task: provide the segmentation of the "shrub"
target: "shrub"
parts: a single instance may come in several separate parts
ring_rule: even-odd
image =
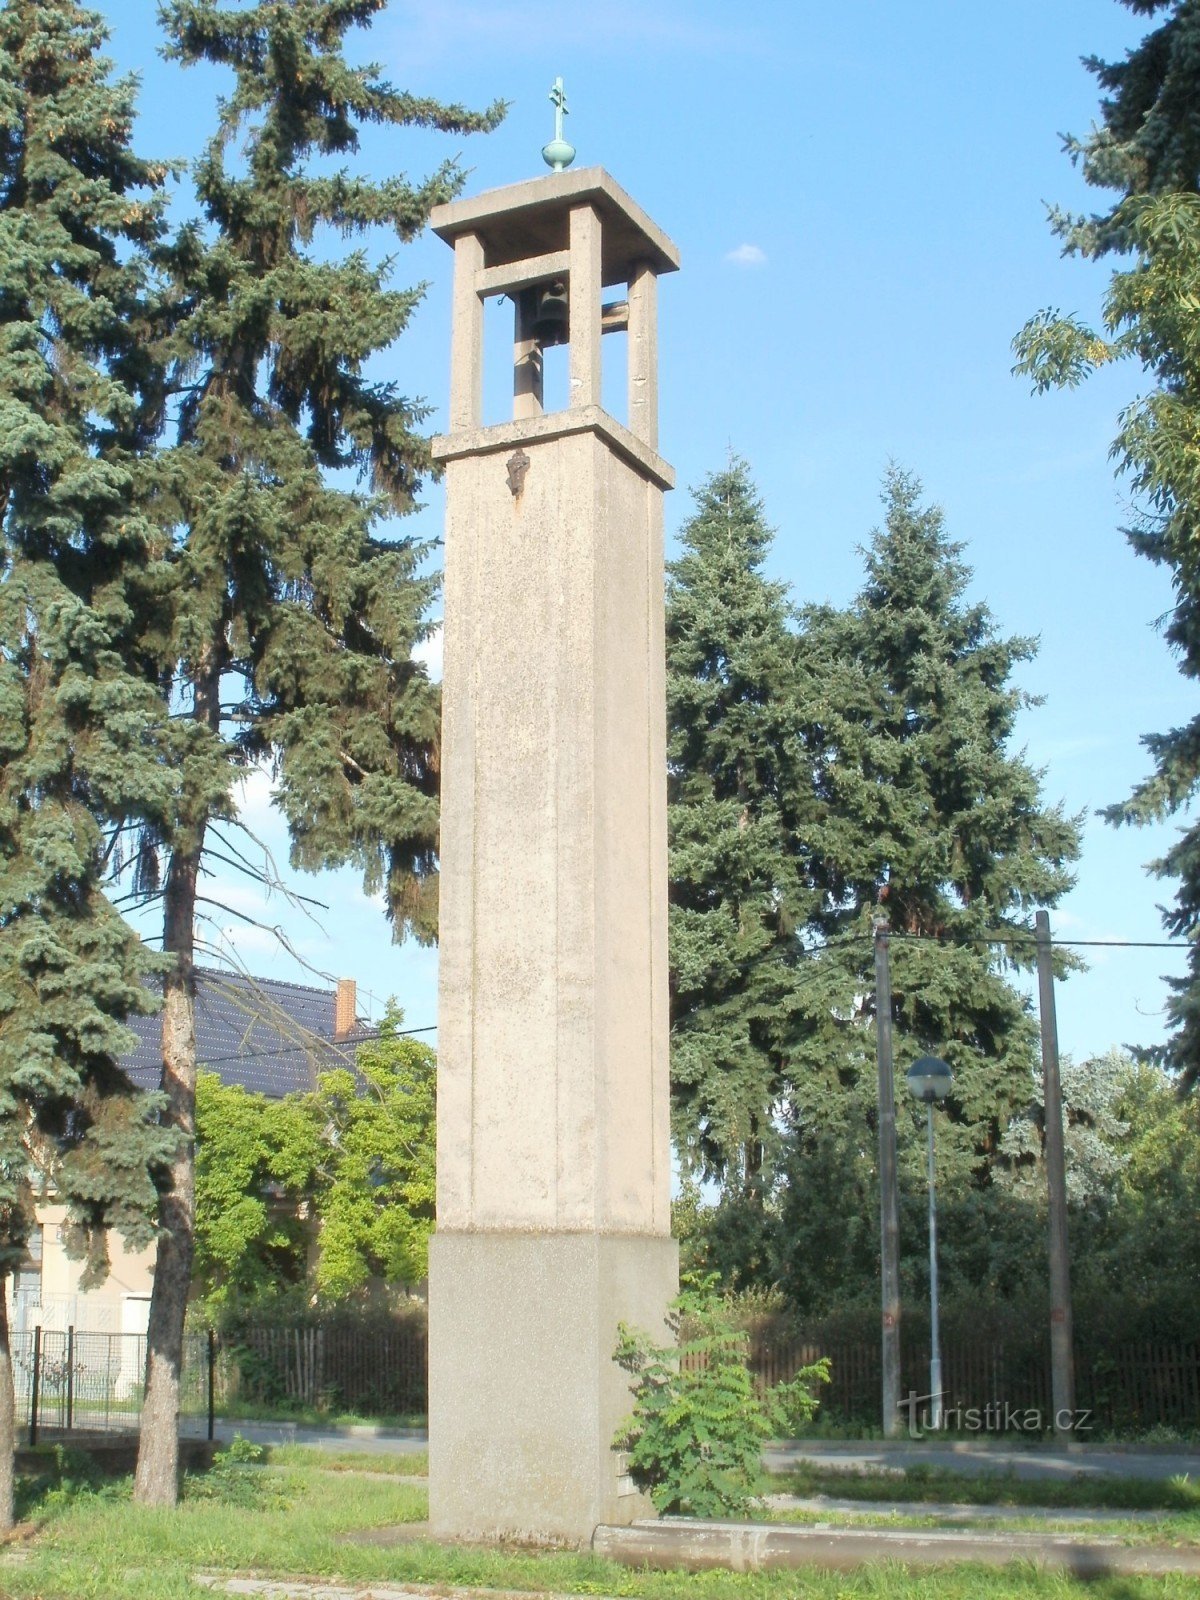
[[[634,1379],[634,1411],[617,1432],[613,1448],[629,1451],[630,1474],[660,1512],[712,1517],[744,1514],[759,1482],[763,1441],[792,1431],[800,1422],[809,1420],[817,1409],[816,1387],[829,1379],[829,1362],[824,1359],[802,1369],[790,1383],[760,1393],[748,1369],[748,1337],[735,1323],[729,1304],[715,1296],[712,1279],[685,1289],[673,1303],[668,1321],[674,1340],[660,1345],[643,1332],[621,1325],[615,1359]]]
[[[291,1502],[285,1491],[282,1477],[265,1466],[266,1452],[260,1445],[236,1433],[228,1448],[215,1454],[211,1468],[205,1473],[186,1473],[184,1483],[184,1499],[210,1501],[246,1510],[287,1509]]]

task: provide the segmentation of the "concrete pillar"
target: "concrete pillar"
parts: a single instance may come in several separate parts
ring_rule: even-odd
[[[484,264],[483,244],[476,234],[468,233],[456,239],[453,294],[450,399],[449,413],[451,431],[477,428],[482,422],[483,325],[483,304],[477,289],[477,277]]]
[[[570,287],[569,406],[601,405],[602,364],[601,349],[601,224],[595,209],[588,204],[574,206],[570,211],[569,242],[571,267]]]
[[[628,299],[628,415],[630,430],[653,450],[658,446],[658,355],[657,332],[657,277],[648,263],[639,263],[630,275]]]
[[[610,1445],[629,1407],[628,1381],[612,1360],[620,1321],[660,1330],[677,1282],[677,1250],[670,1236],[665,733],[662,495],[674,476],[650,446],[599,408],[601,285],[628,268],[604,241],[609,222],[666,271],[678,262],[672,247],[602,172],[557,175],[440,209],[433,224],[456,248],[456,302],[473,318],[480,294],[457,296],[461,238],[480,240],[473,284],[521,280],[521,229],[529,230],[528,258],[570,247],[571,406],[546,415],[518,385],[515,419],[492,427],[456,426],[433,446],[446,471],[445,646],[443,694],[437,1226],[430,1250],[430,1518],[444,1537],[522,1537],[584,1545],[599,1522],[625,1522],[648,1512]],[[532,338],[525,320],[517,322],[518,351]]]

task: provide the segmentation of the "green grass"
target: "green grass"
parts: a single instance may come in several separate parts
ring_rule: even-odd
[[[894,1566],[843,1574],[812,1572],[746,1575],[721,1572],[697,1574],[637,1572],[575,1554],[440,1546],[423,1541],[382,1548],[341,1542],[346,1533],[423,1518],[425,1491],[382,1472],[347,1477],[334,1483],[325,1467],[276,1455],[268,1466],[227,1467],[206,1485],[193,1481],[183,1504],[175,1512],[147,1511],[130,1504],[127,1482],[100,1487],[74,1483],[45,1487],[27,1508],[42,1526],[34,1539],[17,1550],[17,1560],[0,1554],[0,1593],[14,1600],[120,1600],[135,1592],[141,1600],[198,1600],[190,1575],[201,1570],[337,1578],[354,1584],[381,1580],[651,1600],[1002,1600],[1196,1600],[1194,1579],[1121,1579],[1086,1584],[1017,1564],[1002,1572],[972,1567],[910,1574]]]
[[[350,1472],[407,1477],[424,1477],[428,1470],[428,1457],[426,1452],[398,1453],[336,1452],[313,1446],[284,1444],[265,1447],[268,1461],[275,1466],[309,1467],[334,1472]]]
[[[1183,1513],[1200,1513],[1200,1480],[1187,1478],[1155,1479],[1079,1474],[1063,1479],[1023,1480],[1010,1471],[969,1474],[934,1466],[919,1465],[906,1469],[847,1469],[824,1463],[805,1462],[767,1479],[765,1491],[806,1497],[818,1494],[867,1501],[928,1501],[1064,1509],[1160,1510]]]

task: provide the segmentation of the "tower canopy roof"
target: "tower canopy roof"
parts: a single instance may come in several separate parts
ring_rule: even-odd
[[[647,261],[658,274],[679,269],[680,255],[674,243],[601,167],[566,170],[437,206],[430,217],[433,231],[450,245],[461,235],[474,232],[482,239],[487,267],[506,265],[568,249],[570,210],[583,202],[592,203],[602,223],[602,282],[605,286],[627,282],[634,266]]]

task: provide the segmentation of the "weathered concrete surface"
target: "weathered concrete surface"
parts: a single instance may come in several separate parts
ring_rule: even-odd
[[[761,1504],[771,1514],[795,1510],[854,1518],[921,1517],[972,1525],[977,1522],[1011,1521],[1017,1519],[1078,1524],[1083,1526],[1133,1522],[1149,1525],[1161,1522],[1172,1513],[1159,1510],[1128,1510],[1034,1507],[1015,1505],[917,1501],[868,1501],[824,1495],[802,1496],[771,1494],[762,1497]]]
[[[666,947],[665,734],[661,491],[590,426],[542,440],[525,424],[511,424],[512,437],[530,459],[521,494],[511,493],[496,429],[486,452],[448,459],[443,713],[438,1114],[438,1231],[579,1230],[667,1235],[670,1224],[668,1038]],[[431,1281],[431,1345],[438,1339],[435,1282]]]
[[[198,1572],[192,1579],[196,1584],[214,1591],[231,1595],[260,1597],[264,1600],[483,1600],[575,1600],[579,1598],[540,1591],[535,1595],[517,1591],[484,1590],[440,1584],[394,1583],[375,1581],[352,1586],[327,1580],[307,1579],[267,1579]],[[589,1596],[589,1600],[611,1600],[611,1596]]]
[[[445,648],[442,698],[437,1223],[429,1260],[430,1523],[443,1538],[515,1537],[585,1545],[598,1521],[623,1522],[645,1510],[610,1445],[628,1406],[628,1382],[612,1360],[620,1322],[660,1330],[678,1275],[670,1229],[665,712],[662,495],[673,475],[657,453],[655,296],[645,277],[679,264],[673,245],[602,170],[556,174],[438,209],[433,226],[456,250],[449,434],[434,447],[446,467]],[[569,283],[569,407],[556,415],[542,414],[541,349],[519,301],[514,319],[514,421],[482,427],[482,301],[505,286],[536,284],[542,272]],[[630,428],[602,410],[603,284],[628,280]]]
[[[868,1564],[895,1563],[925,1567],[969,1563],[998,1567],[1021,1561],[1087,1578],[1109,1575],[1200,1574],[1200,1548],[1128,1545],[1116,1539],[1050,1534],[945,1530],[839,1529],[665,1518],[635,1522],[629,1527],[598,1526],[592,1543],[595,1555],[631,1566],[694,1570],[721,1568],[742,1572],[790,1569],[811,1566],[844,1571]]]
[[[585,1546],[598,1522],[624,1523],[651,1510],[629,1480],[619,1476],[619,1459],[611,1448],[614,1433],[631,1408],[626,1376],[612,1361],[620,1320],[654,1329],[677,1282],[677,1247],[672,1239],[645,1235],[473,1233],[438,1233],[431,1240],[431,1285],[438,1284],[436,1337],[430,1339],[430,1409],[438,1424],[431,1430],[429,1472],[431,1530],[435,1537],[481,1539],[517,1538]]]
[[[465,234],[477,236],[486,248],[489,267],[563,250],[568,245],[571,213],[583,206],[594,208],[603,225],[603,284],[625,283],[635,263],[646,260],[658,274],[676,270],[680,264],[678,247],[602,167],[574,168],[435,206],[429,222],[434,233],[452,245]]]

